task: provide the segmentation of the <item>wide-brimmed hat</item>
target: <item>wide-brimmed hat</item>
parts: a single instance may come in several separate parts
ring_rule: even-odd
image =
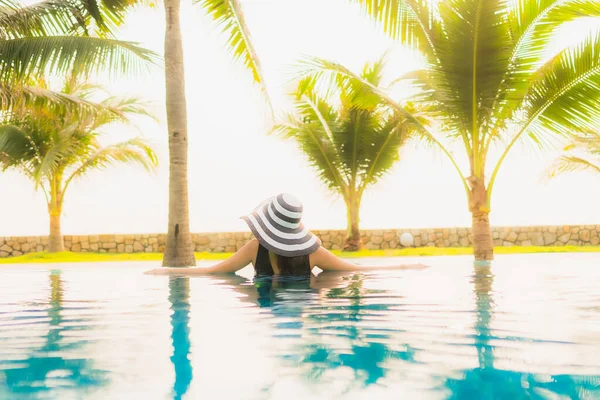
[[[301,221],[303,210],[302,203],[292,195],[283,193],[264,201],[248,215],[242,216],[261,245],[276,254],[288,257],[301,256],[311,254],[320,247],[320,240],[305,228]]]

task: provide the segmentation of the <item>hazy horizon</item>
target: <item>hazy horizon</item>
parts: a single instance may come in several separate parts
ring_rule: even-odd
[[[192,232],[248,230],[239,216],[250,211],[264,198],[282,192],[289,192],[304,201],[306,226],[313,229],[344,229],[346,224],[345,206],[339,197],[328,193],[295,145],[267,135],[269,124],[264,98],[241,63],[234,64],[225,48],[225,38],[200,8],[186,5],[182,11],[188,106],[190,220]],[[337,61],[354,70],[390,49],[387,80],[416,67],[418,58],[389,39],[364,17],[359,7],[344,0],[317,1],[262,0],[242,2],[248,25],[263,66],[269,93],[277,114],[290,109],[291,67],[303,55],[317,56]],[[152,102],[152,108],[160,122],[139,119],[138,128],[115,126],[106,128],[108,141],[122,140],[141,133],[155,144],[161,165],[154,177],[137,168],[119,166],[91,174],[71,186],[66,198],[62,228],[65,234],[166,232],[168,211],[168,153],[164,106],[164,71],[154,66],[145,76],[114,79],[106,86],[113,95],[135,95]],[[361,211],[361,229],[471,226],[471,220],[464,191],[455,170],[440,152],[412,142],[403,150],[401,159],[391,173],[365,193]],[[492,200],[491,222],[493,226],[580,224],[600,224],[600,177],[590,173],[567,174],[549,182],[543,180],[544,172],[560,151],[551,149],[539,151],[528,145],[514,147],[500,171]],[[48,231],[48,217],[43,193],[34,191],[33,184],[17,172],[0,173],[0,236],[45,235]],[[118,38],[138,42],[162,55],[164,27],[162,9],[137,8],[130,15]],[[556,42],[563,45],[592,26],[583,24]],[[498,157],[494,152],[490,164]]]

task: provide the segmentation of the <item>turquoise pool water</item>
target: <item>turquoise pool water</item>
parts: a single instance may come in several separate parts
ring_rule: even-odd
[[[252,270],[242,270],[242,276],[184,278],[142,275],[157,263],[128,263],[0,266],[0,399],[182,399],[489,399],[600,399],[600,254],[541,255],[498,256],[492,268],[474,270],[470,257],[444,257],[423,259],[431,268],[425,271],[323,274],[309,281],[251,281]],[[383,264],[399,260],[373,260]]]

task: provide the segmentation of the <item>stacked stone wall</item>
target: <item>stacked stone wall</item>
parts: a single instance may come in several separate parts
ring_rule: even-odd
[[[600,245],[600,225],[571,225],[567,226],[499,227],[491,228],[495,246],[557,246],[572,245],[577,246]],[[436,228],[432,229],[403,229],[369,230],[362,231],[362,241],[365,247],[370,250],[391,249],[406,247],[468,247],[472,245],[470,228]],[[113,235],[64,235],[65,250],[75,252],[121,253],[163,252],[166,241],[166,234],[117,234]],[[234,252],[243,246],[253,235],[249,232],[203,233],[192,234],[196,252]],[[0,237],[0,257],[13,257],[28,253],[46,251],[48,243],[48,237],[32,236],[28,237]],[[329,249],[342,249],[346,231],[340,230],[318,230],[313,232],[321,239],[324,246]]]

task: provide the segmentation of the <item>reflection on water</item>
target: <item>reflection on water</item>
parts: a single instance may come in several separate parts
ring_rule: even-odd
[[[173,399],[180,399],[187,391],[192,380],[193,370],[189,357],[190,351],[190,330],[189,325],[190,305],[189,301],[190,291],[189,278],[185,277],[169,277],[169,301],[171,304],[172,315],[171,316],[173,354],[171,358],[174,367],[175,375],[175,381],[173,387]]]
[[[489,266],[485,267],[475,267],[473,278],[474,295],[476,308],[474,325],[476,333],[474,343],[478,357],[478,366],[472,369],[464,370],[462,379],[450,379],[446,381],[446,386],[451,392],[451,399],[485,399],[490,398],[513,399],[541,399],[552,398],[558,395],[571,399],[583,399],[600,398],[600,376],[557,375],[537,374],[498,369],[494,367],[494,346],[489,343],[495,338],[491,326],[494,312],[493,285],[494,276]],[[526,341],[527,337],[518,339]],[[600,361],[600,347],[598,354]]]
[[[322,295],[328,299],[347,300],[343,305],[332,305],[323,309],[321,313],[308,315],[308,319],[312,320],[313,324],[309,330],[315,337],[319,337],[320,332],[334,330],[336,340],[343,339],[348,342],[349,346],[341,351],[332,346],[321,344],[306,343],[301,345],[301,352],[306,353],[301,362],[309,366],[310,370],[308,377],[313,380],[321,379],[326,372],[341,368],[350,368],[353,372],[354,378],[352,385],[357,385],[365,386],[377,383],[379,379],[384,377],[387,371],[384,365],[385,361],[394,359],[414,362],[413,350],[406,344],[395,344],[402,350],[395,350],[385,343],[390,342],[391,336],[383,330],[378,333],[369,334],[363,326],[368,326],[367,320],[373,311],[381,312],[389,309],[389,304],[367,304],[366,300],[371,296],[378,295],[385,296],[388,292],[384,290],[368,289],[364,287],[365,274],[333,274],[321,275],[318,279],[329,284],[338,281],[341,287],[327,288],[321,289]]]
[[[55,270],[0,269],[0,398],[109,398],[138,395],[145,389],[143,398],[325,399],[398,398],[506,399],[600,398],[600,307],[598,258],[581,257],[565,268],[553,258],[511,258],[509,262],[474,268],[463,259],[441,260],[429,270],[386,273],[326,273],[309,279],[263,278],[254,280],[239,276],[199,277],[160,277],[140,275],[147,265]]]
[[[88,388],[106,383],[108,373],[93,368],[93,361],[85,358],[74,357],[70,354],[81,354],[86,341],[78,340],[71,340],[63,335],[71,329],[63,319],[62,312],[66,308],[63,304],[64,285],[61,276],[60,270],[51,270],[48,276],[49,296],[47,302],[40,304],[29,304],[23,315],[12,318],[13,323],[17,322],[15,326],[15,334],[19,335],[18,321],[26,321],[30,319],[41,319],[37,312],[41,308],[45,308],[47,325],[46,332],[31,348],[14,347],[15,352],[22,353],[13,359],[0,359],[0,369],[4,370],[5,382],[8,393],[12,393],[11,397],[16,396],[24,396],[32,393],[78,387]],[[76,321],[70,320],[69,323],[80,323],[85,321]],[[80,325],[77,329],[86,329],[84,325]],[[28,317],[27,313],[33,314]]]

